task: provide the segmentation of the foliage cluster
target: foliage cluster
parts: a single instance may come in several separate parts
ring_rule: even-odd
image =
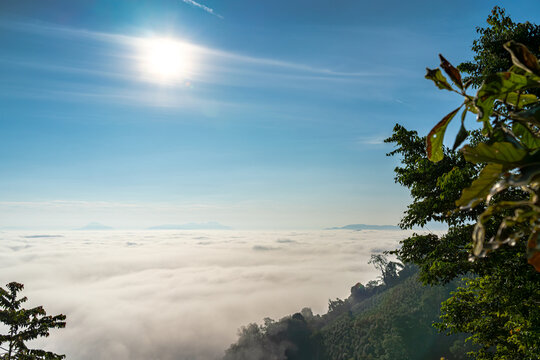
[[[515,23],[510,17],[506,15],[505,10],[496,5],[487,19],[488,27],[477,27],[477,32],[481,37],[473,41],[472,49],[475,54],[473,61],[464,62],[456,68],[468,75],[464,78],[464,82],[471,81],[474,86],[479,87],[489,74],[493,74],[510,68],[512,64],[510,55],[504,49],[502,45],[512,40],[516,42],[524,44],[526,47],[535,51],[540,48],[540,27],[529,22],[521,23]]]
[[[456,68],[441,56],[441,68],[427,71],[426,77],[440,89],[459,93],[464,99],[462,105],[445,116],[425,138],[396,124],[393,135],[385,141],[395,144],[396,149],[388,155],[402,155],[402,166],[397,167],[395,181],[409,188],[413,199],[401,223],[402,228],[425,225],[430,219],[445,223],[450,227],[446,235],[415,235],[402,241],[401,248],[394,252],[405,261],[415,263],[420,269],[420,279],[428,284],[442,284],[465,276],[465,281],[442,305],[442,316],[437,328],[450,333],[470,333],[469,339],[480,348],[470,353],[477,359],[540,359],[540,275],[534,268],[540,269],[538,239],[540,227],[539,195],[540,183],[540,106],[537,96],[540,91],[540,65],[535,57],[540,50],[540,27],[529,23],[516,24],[497,6],[488,19],[489,27],[477,30],[482,37],[474,42],[475,62],[462,64]],[[452,150],[443,146],[444,134],[449,123],[461,111],[461,128],[457,135]],[[476,116],[483,128],[469,133],[464,127],[468,112]],[[466,93],[471,84],[479,85],[474,96]],[[465,82],[458,69],[468,72],[469,77]],[[510,40],[517,39],[531,47],[532,52],[524,45]],[[456,151],[467,138],[469,143]],[[469,261],[470,252],[477,256]],[[448,81],[443,72],[449,77],[453,84]]]
[[[467,94],[467,86],[463,84],[459,71],[441,56],[441,66],[450,77],[458,90],[448,83],[440,69],[433,70],[429,69],[426,78],[433,80],[439,88],[456,92],[464,97],[462,105],[444,117],[427,136],[426,147],[427,156],[431,161],[438,162],[444,158],[443,140],[448,124],[463,107],[461,128],[455,139],[454,148],[458,147],[468,136],[464,123],[467,112],[477,114],[478,119],[483,125],[482,133],[486,138],[473,144],[462,146],[461,152],[467,162],[481,166],[481,172],[471,185],[463,189],[460,197],[455,203],[462,210],[468,210],[483,202],[486,207],[479,216],[473,234],[474,255],[479,256],[506,243],[513,244],[528,236],[529,262],[540,271],[540,243],[537,247],[537,239],[540,234],[540,132],[540,101],[531,91],[540,90],[540,64],[534,55],[523,45],[510,40],[504,46],[511,55],[514,65],[507,71],[488,75],[475,96]],[[484,242],[486,231],[485,223],[494,218],[497,214],[503,216],[496,233],[488,243]],[[525,196],[521,196],[516,199],[497,201],[495,196],[520,189]]]
[[[0,287],[0,323],[6,324],[8,333],[4,335],[0,333],[0,360],[57,360],[64,359],[65,356],[42,350],[28,348],[25,343],[39,337],[45,337],[49,336],[49,330],[53,328],[64,328],[66,315],[47,316],[45,310],[40,306],[29,309],[22,308],[22,304],[27,301],[26,297],[18,298],[18,294],[23,288],[23,284],[12,282],[7,285],[7,289]]]

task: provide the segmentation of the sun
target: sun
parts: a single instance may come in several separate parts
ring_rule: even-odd
[[[173,39],[163,38],[144,39],[141,48],[141,65],[144,72],[152,80],[160,82],[171,82],[175,80],[183,80],[189,73],[192,61],[189,46],[188,44]]]

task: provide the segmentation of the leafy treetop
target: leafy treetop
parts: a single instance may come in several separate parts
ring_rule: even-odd
[[[540,64],[535,56],[522,44],[510,41],[503,45],[510,55],[513,65],[508,71],[488,75],[475,96],[467,94],[467,84],[463,83],[459,71],[454,67],[441,55],[441,67],[455,85],[453,87],[439,69],[427,69],[426,78],[432,80],[438,88],[455,92],[463,96],[464,100],[462,104],[443,118],[429,133],[426,140],[426,150],[429,159],[435,163],[443,159],[443,140],[447,126],[457,113],[462,109],[462,125],[454,143],[454,148],[458,147],[468,136],[464,123],[467,112],[476,113],[478,122],[482,123],[485,141],[463,146],[461,150],[467,162],[483,166],[479,176],[471,185],[463,190],[456,204],[462,210],[469,210],[482,203],[486,204],[486,208],[479,216],[473,233],[474,255],[481,256],[505,243],[512,245],[523,238],[528,237],[529,263],[540,272],[540,102],[534,92],[540,90]],[[518,188],[529,195],[525,199],[501,201],[495,203],[491,201],[494,197],[506,191],[511,191]],[[486,242],[486,224],[495,215],[504,215],[496,234]]]
[[[506,15],[505,10],[496,5],[487,19],[488,27],[477,27],[476,31],[481,36],[473,42],[472,50],[475,52],[474,61],[465,62],[457,66],[459,70],[467,75],[464,80],[466,81],[470,80],[474,86],[480,86],[488,75],[510,68],[512,64],[510,55],[503,48],[503,44],[511,40],[518,42],[523,44],[534,52],[538,51],[540,47],[540,26],[529,22],[521,23],[515,23],[510,17]]]
[[[0,287],[0,322],[6,325],[8,330],[7,334],[0,334],[0,360],[59,360],[65,358],[65,356],[42,350],[28,348],[25,343],[39,337],[48,337],[50,328],[64,328],[66,316],[61,314],[54,316],[47,316],[45,311],[42,306],[29,309],[22,308],[22,304],[27,301],[27,297],[17,298],[18,293],[23,289],[24,285],[14,282],[7,284],[7,289]]]

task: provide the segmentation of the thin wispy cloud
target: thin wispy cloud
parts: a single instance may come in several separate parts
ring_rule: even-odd
[[[153,202],[137,203],[124,202],[104,201],[65,200],[52,200],[50,201],[0,201],[0,211],[13,211],[13,209],[34,209],[42,211],[50,211],[54,209],[63,209],[71,211],[82,208],[86,209],[103,210],[109,209],[119,211],[130,209],[138,209],[156,211],[191,211],[217,209],[226,209],[230,208],[214,204],[188,202],[177,204]]]
[[[373,135],[371,136],[367,136],[361,137],[358,139],[358,143],[362,145],[380,145],[384,144],[384,140],[389,136],[387,135]]]
[[[223,19],[223,16],[219,14],[216,13],[213,9],[206,6],[202,4],[196,2],[192,0],[181,0],[185,3],[199,8],[210,14],[222,19]]]
[[[242,65],[248,64],[257,66],[294,71],[300,74],[315,74],[324,77],[324,79],[337,78],[350,78],[352,79],[365,77],[392,76],[387,69],[346,72],[320,67],[298,62],[285,61],[277,59],[252,56],[187,43],[191,51],[195,55],[206,56],[215,59],[227,59]],[[131,46],[136,46],[140,45],[144,38],[114,33],[110,33],[100,32],[55,25],[46,23],[7,21],[0,21],[0,28],[17,31],[34,33],[41,36],[56,37],[70,37],[92,39],[90,40],[114,43]],[[195,6],[205,6],[190,0],[182,0],[182,1]],[[206,9],[211,10],[213,15],[218,16],[212,9],[205,7]]]
[[[198,64],[188,71],[184,77],[170,80],[163,91],[156,92],[153,87],[144,85],[153,83],[152,74],[145,73],[140,65],[144,60],[144,47],[149,37],[94,31],[39,22],[28,22],[0,20],[0,28],[17,33],[27,33],[47,39],[66,41],[76,40],[80,44],[77,52],[60,60],[38,61],[12,55],[0,55],[0,64],[15,69],[22,67],[34,72],[42,72],[51,79],[49,74],[79,75],[79,81],[73,81],[74,76],[61,76],[53,80],[44,81],[40,88],[30,89],[16,82],[5,84],[2,89],[11,98],[45,99],[91,103],[101,103],[154,108],[175,109],[201,114],[207,118],[215,118],[222,114],[236,114],[257,111],[261,113],[276,111],[277,107],[268,101],[234,99],[218,95],[222,89],[234,87],[241,90],[264,87],[267,91],[281,91],[285,89],[300,94],[318,96],[332,88],[334,97],[347,98],[358,95],[361,84],[366,88],[380,77],[391,75],[392,71],[381,69],[345,72],[299,61],[286,61],[269,57],[255,56],[184,42],[192,60]],[[305,113],[307,104],[295,103],[278,112],[280,117]],[[97,61],[90,62],[86,60],[91,57]],[[363,94],[364,98],[372,94]]]

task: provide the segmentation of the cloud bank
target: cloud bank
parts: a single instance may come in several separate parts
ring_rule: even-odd
[[[66,354],[68,359],[87,360],[148,360],[220,359],[228,345],[235,341],[238,328],[251,322],[261,322],[266,315],[276,319],[310,306],[315,313],[325,312],[329,298],[347,297],[351,286],[359,281],[364,283],[377,277],[376,272],[367,262],[371,253],[393,248],[406,233],[398,231],[341,231],[287,232],[209,231],[130,231],[82,232],[71,231],[50,233],[0,232],[0,281],[2,286],[11,281],[25,283],[24,295],[29,297],[28,306],[44,305],[49,314],[67,314],[67,329],[54,331],[48,339],[38,341],[32,346],[43,346],[51,351]]]

